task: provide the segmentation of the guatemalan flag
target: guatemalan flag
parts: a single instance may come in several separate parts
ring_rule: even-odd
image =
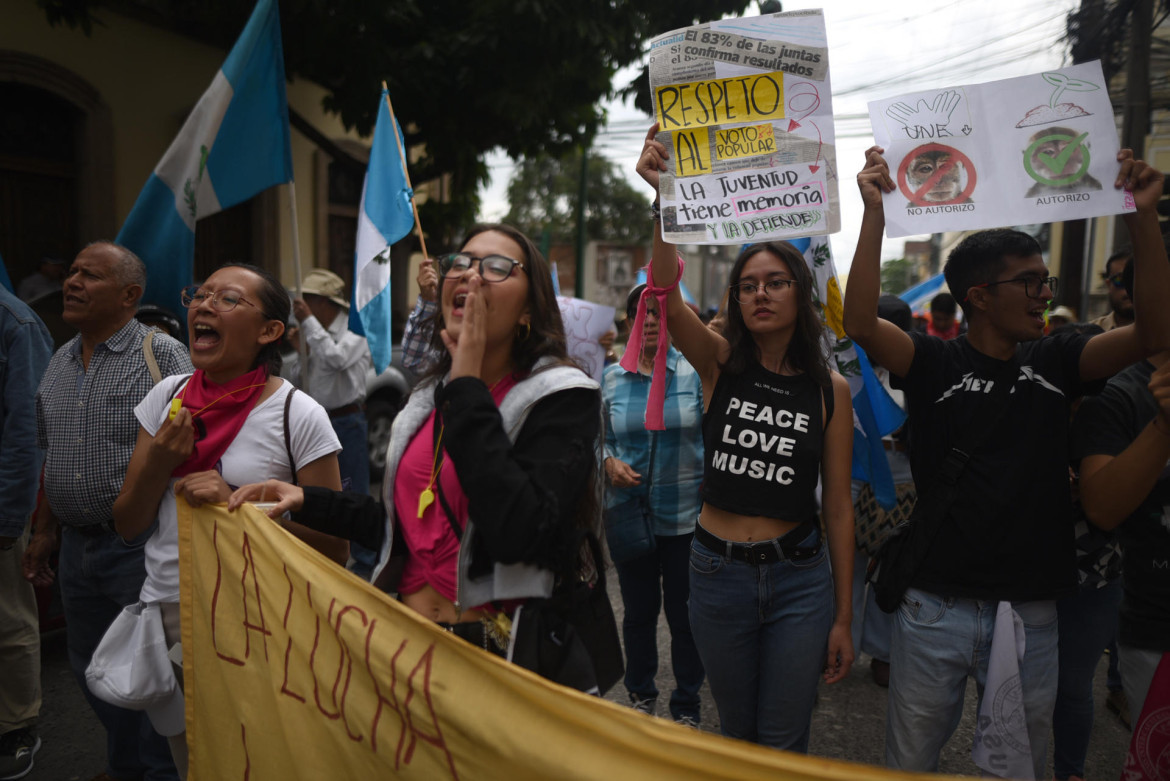
[[[391,333],[392,304],[391,300],[389,247],[408,234],[413,226],[412,193],[403,164],[404,156],[400,150],[401,128],[390,112],[387,100],[388,91],[382,90],[367,173],[360,202],[355,254],[354,288],[349,323],[350,330],[367,338],[375,372],[380,373],[390,364],[393,341]]]
[[[814,280],[814,302],[829,333],[834,366],[849,382],[853,406],[854,430],[852,478],[870,483],[879,504],[886,509],[893,507],[896,501],[896,491],[882,444],[882,437],[896,431],[905,421],[905,412],[895,403],[876,376],[864,352],[846,336],[843,324],[843,301],[827,236],[787,240],[803,254]]]
[[[260,0],[232,51],[146,183],[115,241],[135,251],[147,266],[149,282],[145,300],[179,312],[179,290],[193,281],[193,262],[196,221],[247,200],[266,188],[293,180],[283,57],[277,0]]]

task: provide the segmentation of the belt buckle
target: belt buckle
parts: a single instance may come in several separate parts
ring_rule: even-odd
[[[745,549],[746,557],[749,562],[755,565],[760,565],[768,562],[768,552],[771,548],[770,542],[757,542],[755,543],[745,543]]]

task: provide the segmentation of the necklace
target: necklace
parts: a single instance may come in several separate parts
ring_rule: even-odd
[[[445,423],[440,422],[440,427],[438,435],[435,440],[431,470],[427,485],[420,494],[418,505],[417,518],[422,519],[425,512],[434,502],[436,497],[434,490],[442,467],[441,458],[442,439],[445,429]],[[493,393],[511,373],[509,372],[502,377],[489,388],[489,394]]]
[[[441,424],[439,434],[436,440],[434,450],[432,468],[427,485],[420,494],[418,506],[418,518],[421,520],[426,510],[435,500],[435,495],[432,489],[436,482],[440,469],[439,459],[441,450],[441,445],[445,424]]]
[[[266,385],[267,379],[265,382],[244,386],[228,392],[210,402],[197,411],[192,413],[192,418],[196,417],[223,399],[242,391],[248,390]],[[185,398],[187,388],[185,385],[183,391],[178,397],[172,399],[171,407],[169,413],[169,419],[173,420],[181,407],[182,402]]]

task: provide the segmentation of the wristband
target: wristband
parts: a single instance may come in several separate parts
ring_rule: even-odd
[[[655,200],[650,206],[650,210],[652,221],[657,222],[661,222],[661,213],[659,201]]]
[[[653,277],[652,264],[647,266],[647,285],[639,299],[637,311],[624,354],[620,362],[621,367],[631,373],[637,373],[639,357],[642,350],[642,332],[646,311],[646,300],[653,296],[659,303],[659,332],[668,332],[667,311],[667,294],[676,288],[681,280],[685,266],[683,259],[678,255],[678,276],[669,286],[659,287]],[[650,431],[665,430],[663,412],[665,397],[665,379],[668,348],[664,339],[658,339],[650,390],[648,395],[644,428]]]

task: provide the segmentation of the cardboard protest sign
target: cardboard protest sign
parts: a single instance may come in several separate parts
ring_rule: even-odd
[[[550,779],[757,779],[771,781],[911,778],[911,774],[782,752],[675,725],[547,681],[449,633],[321,556],[249,505],[229,514],[223,505],[194,508],[178,500],[181,571],[183,656],[191,781],[288,781],[292,779]]]
[[[1098,61],[1022,77],[907,94],[868,103],[875,140],[884,150],[897,190],[884,196],[887,237],[952,230],[965,230],[1096,217],[1135,210],[1131,194],[1112,188],[1118,169],[1116,158],[1119,147],[1107,86]]]
[[[659,183],[663,237],[673,243],[732,244],[832,233],[840,230],[840,222],[827,44],[822,11],[808,10],[750,18],[725,20],[671,31],[652,40],[649,69],[660,141],[670,150],[667,170]]]
[[[594,380],[600,382],[605,365],[605,350],[598,341],[608,332],[614,329],[614,319],[616,310],[612,307],[597,304],[573,297],[559,296],[557,300],[562,315],[568,352]]]

